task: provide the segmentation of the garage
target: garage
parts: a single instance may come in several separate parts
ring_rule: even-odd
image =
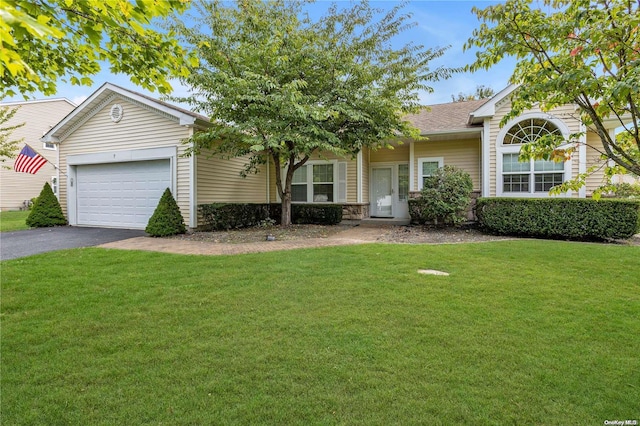
[[[140,161],[99,164],[78,165],[75,169],[77,214],[77,225],[113,227],[121,228],[144,229],[155,209],[162,194],[166,188],[171,188],[171,167],[169,158],[160,160]]]

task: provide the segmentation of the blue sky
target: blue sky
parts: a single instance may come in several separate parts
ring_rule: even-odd
[[[460,67],[472,62],[474,58],[474,51],[463,52],[463,45],[471,35],[474,28],[478,27],[480,23],[471,11],[473,6],[483,8],[497,2],[493,1],[470,0],[413,0],[403,9],[413,15],[412,20],[418,22],[416,26],[398,36],[397,42],[403,44],[412,39],[415,44],[421,44],[427,47],[436,47],[451,46],[443,56],[432,63],[434,68],[441,64],[453,67]],[[515,63],[512,59],[506,59],[490,70],[473,73],[458,73],[448,80],[432,83],[434,94],[420,93],[422,104],[433,104],[451,102],[451,96],[460,93],[473,93],[477,85],[485,85],[497,92],[506,87]],[[91,86],[74,86],[60,82],[57,95],[50,97],[65,97],[78,104],[88,97],[106,81],[155,97],[160,96],[133,84],[126,75],[115,75],[110,73],[107,66],[103,66],[102,72],[92,77],[95,84]],[[321,16],[332,2],[319,0],[311,10]],[[371,1],[372,5],[382,8],[390,8],[398,3],[394,1]],[[176,95],[185,95],[188,91],[177,82],[172,82]],[[337,1],[338,5],[349,6],[349,1]],[[4,101],[22,100],[21,95]],[[41,99],[42,95],[34,96]]]

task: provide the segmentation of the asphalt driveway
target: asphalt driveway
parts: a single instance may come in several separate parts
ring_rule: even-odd
[[[63,227],[41,228],[19,231],[0,233],[0,260],[14,259],[40,253],[63,249],[94,246],[112,242],[146,235],[143,230],[135,230],[104,228],[76,227],[65,226]]]

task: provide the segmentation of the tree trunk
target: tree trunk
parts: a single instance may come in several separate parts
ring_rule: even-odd
[[[281,213],[281,225],[286,226],[291,225],[291,192],[285,190],[282,199],[281,208],[282,212]]]

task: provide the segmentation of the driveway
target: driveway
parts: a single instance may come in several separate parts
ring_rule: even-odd
[[[64,227],[40,228],[21,231],[7,232],[0,233],[0,260],[14,259],[40,253],[63,249],[94,246],[112,242],[146,235],[143,230],[135,230],[103,228],[77,227],[65,226]]]

